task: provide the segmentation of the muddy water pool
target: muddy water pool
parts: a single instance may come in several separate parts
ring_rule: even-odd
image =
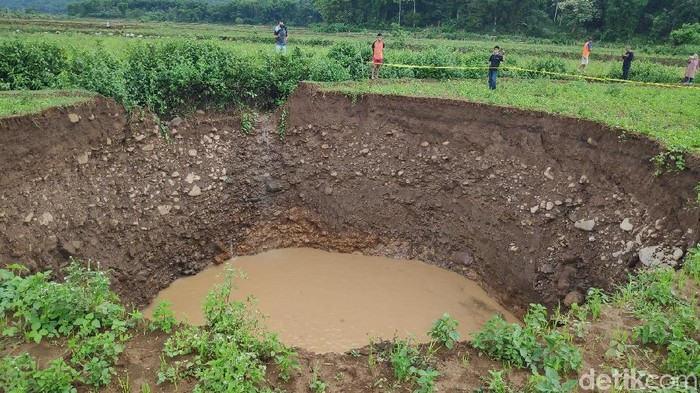
[[[368,344],[371,336],[375,340],[411,336],[422,343],[430,340],[426,333],[435,321],[447,311],[458,322],[461,339],[469,339],[469,333],[482,328],[484,323],[495,314],[502,314],[511,323],[517,319],[504,309],[474,282],[456,273],[418,261],[328,252],[303,248],[290,248],[269,251],[252,256],[237,257],[230,261],[232,267],[245,273],[247,278],[238,280],[238,289],[233,291],[233,299],[242,300],[252,294],[257,300],[257,307],[266,316],[264,323],[271,331],[278,332],[281,340],[287,344],[318,352],[342,352]],[[161,300],[172,300],[177,319],[195,324],[203,324],[202,301],[215,284],[223,283],[228,264],[210,267],[196,275],[177,280],[161,292],[158,297],[144,312],[149,318],[155,306]]]

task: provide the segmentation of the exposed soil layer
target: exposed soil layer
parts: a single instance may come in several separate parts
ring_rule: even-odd
[[[626,277],[630,269],[663,263],[675,266],[684,249],[697,243],[700,215],[694,201],[700,161],[688,156],[686,171],[654,178],[650,159],[661,150],[655,142],[590,122],[507,108],[447,100],[385,96],[347,97],[302,84],[289,102],[285,138],[279,138],[276,118],[262,114],[249,135],[242,134],[237,116],[205,112],[169,124],[172,140],[163,138],[152,114],[135,112],[129,119],[123,109],[112,101],[100,98],[78,106],[53,109],[38,115],[0,119],[0,260],[4,263],[21,263],[36,271],[63,267],[71,256],[92,260],[113,271],[114,289],[133,304],[144,305],[178,276],[193,274],[211,262],[273,248],[299,246],[424,260],[459,272],[481,281],[502,303],[518,314],[530,301],[553,305],[568,295],[571,301],[592,286],[608,288]],[[306,391],[311,378],[310,369],[316,367],[333,391],[380,391],[389,389],[394,377],[385,359],[379,358],[376,368],[368,369],[368,348],[353,354],[317,355],[300,349],[301,370],[283,387],[290,391]],[[440,391],[467,391],[482,384],[488,370],[499,367],[462,343],[455,352],[438,354]],[[131,341],[117,365],[135,381],[155,382],[163,336],[151,334]],[[509,373],[510,382],[521,387],[527,374]],[[36,354],[52,357],[56,349],[28,348]],[[187,392],[192,380],[179,387]],[[156,391],[173,390],[165,384]]]
[[[250,135],[242,135],[238,118],[229,115],[201,113],[170,125],[171,141],[162,138],[153,115],[135,113],[128,120],[123,109],[106,98],[73,107],[52,109],[39,115],[0,120],[0,258],[6,263],[22,263],[34,270],[59,269],[71,255],[95,261],[114,271],[114,288],[129,301],[143,306],[176,277],[197,272],[212,261],[273,248],[300,246],[425,260],[480,280],[492,294],[517,313],[532,301],[552,305],[569,294],[584,293],[591,286],[608,288],[640,264],[639,250],[657,245],[646,264],[675,264],[679,251],[698,242],[699,211],[693,203],[700,165],[694,157],[687,158],[688,169],[678,174],[655,177],[649,159],[661,150],[655,142],[615,130],[590,122],[507,108],[456,101],[407,97],[371,96],[352,99],[339,94],[318,92],[312,85],[301,85],[289,102],[285,138],[279,138],[276,121],[263,114]],[[620,228],[626,217],[632,227]],[[72,123],[69,113],[81,118]]]

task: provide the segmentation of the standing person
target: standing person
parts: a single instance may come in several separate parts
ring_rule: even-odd
[[[585,44],[584,45],[582,53],[582,59],[581,64],[578,70],[582,73],[587,65],[588,65],[589,57],[592,47],[592,39],[589,38]]]
[[[381,66],[383,63],[383,52],[385,45],[383,41],[383,37],[381,33],[377,33],[376,39],[372,44],[373,56],[371,70],[371,79],[379,78],[379,73]],[[375,74],[375,69],[376,71],[376,77]]]
[[[694,80],[697,71],[700,66],[699,63],[698,54],[696,53],[690,57],[688,61],[688,65],[685,71],[685,77],[683,80],[683,84],[692,84]]]
[[[502,61],[506,61],[505,60],[506,53],[504,49],[501,53],[499,46],[495,46],[489,60],[488,82],[490,90],[495,90],[496,88],[497,75],[499,66]]]
[[[279,52],[281,51],[284,54],[286,54],[286,44],[288,36],[288,30],[283,21],[279,21],[278,25],[275,28],[274,33],[276,44],[276,51]]]
[[[626,81],[629,77],[629,73],[631,66],[631,64],[634,59],[634,54],[631,46],[627,46],[626,48],[626,52],[622,55],[623,62],[622,69],[622,79]]]

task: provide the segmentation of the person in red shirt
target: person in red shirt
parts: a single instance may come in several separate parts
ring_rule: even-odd
[[[379,77],[379,73],[381,66],[383,62],[383,51],[385,46],[383,42],[383,38],[381,33],[379,33],[376,40],[372,43],[373,55],[371,71],[371,79],[373,80]]]

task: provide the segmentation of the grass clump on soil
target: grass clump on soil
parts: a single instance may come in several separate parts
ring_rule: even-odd
[[[640,272],[610,297],[595,287],[589,290],[586,303],[580,306],[574,304],[568,312],[563,313],[556,309],[550,317],[542,306],[532,305],[525,317],[523,325],[509,324],[497,316],[487,323],[483,330],[475,333],[471,346],[492,358],[502,362],[506,368],[530,368],[532,373],[525,388],[526,392],[569,392],[576,388],[583,373],[605,374],[624,382],[623,377],[636,376],[643,385],[642,389],[672,392],[697,392],[700,369],[700,308],[698,302],[700,283],[700,247],[689,250],[682,269],[660,268]],[[503,372],[492,370],[483,391],[513,391],[503,378]],[[617,391],[626,391],[630,385],[613,385]]]
[[[700,91],[696,89],[666,88],[613,84],[588,83],[583,81],[519,80],[500,81],[497,91],[489,91],[484,80],[422,81],[415,80],[400,80],[372,84],[368,82],[319,84],[320,89],[326,91],[337,91],[351,95],[374,94],[401,95],[455,99],[541,111],[554,114],[586,119],[646,135],[660,141],[669,148],[683,148],[697,152],[700,148],[700,125],[697,121],[696,108],[700,107]]]
[[[174,333],[164,344],[162,363],[158,383],[168,382],[176,385],[180,379],[187,377],[195,377],[200,383],[193,388],[195,392],[227,392],[233,383],[240,392],[259,392],[266,373],[266,363],[271,362],[277,365],[281,380],[289,379],[292,371],[298,368],[295,351],[280,342],[275,334],[266,332],[260,323],[259,316],[253,310],[250,298],[246,303],[230,300],[231,290],[235,288],[236,273],[233,269],[228,271],[225,284],[216,286],[206,297],[203,306],[206,323],[204,327],[189,326]]]
[[[199,383],[193,391],[229,391],[227,387],[235,385],[240,392],[258,392],[266,376],[266,363],[276,363],[280,379],[286,380],[297,367],[295,352],[280,342],[275,335],[264,331],[247,303],[230,301],[229,297],[235,276],[231,272],[225,285],[216,288],[206,297],[205,310],[208,325],[201,327],[176,325],[167,304],[160,305],[158,317],[148,325],[142,322],[142,314],[137,311],[128,312],[116,294],[110,291],[108,273],[73,260],[65,270],[62,282],[50,281],[51,271],[23,276],[27,269],[16,264],[0,270],[0,350],[11,353],[23,348],[23,343],[32,342],[61,347],[64,354],[41,369],[37,360],[27,352],[7,355],[0,360],[0,391],[13,392],[75,392],[78,387],[87,386],[92,389],[110,385],[117,374],[116,364],[127,343],[134,336],[153,329],[172,331],[164,346],[161,369],[158,373],[158,383],[169,382],[175,384],[184,377],[194,377]],[[119,385],[128,385],[128,373],[125,379],[119,378]]]
[[[26,90],[22,91],[8,91],[0,92],[0,117],[4,117],[16,115],[23,115],[37,113],[52,107],[73,105],[85,102],[95,97],[95,93],[79,90],[47,90],[31,91]]]
[[[67,362],[60,358],[54,361],[45,369],[39,370],[35,361],[30,355],[6,356],[0,362],[0,387],[7,391],[50,391],[43,388],[51,386],[69,386],[78,382],[94,387],[107,386],[116,372],[114,365],[124,348],[123,342],[130,338],[129,330],[135,327],[142,317],[138,311],[128,313],[116,295],[109,290],[109,280],[105,272],[94,270],[90,265],[84,267],[74,260],[65,270],[64,282],[49,281],[50,271],[24,277],[17,273],[25,270],[20,266],[11,266],[7,269],[0,270],[0,328],[5,339],[18,338],[39,343],[45,340],[64,340],[70,355]]]

